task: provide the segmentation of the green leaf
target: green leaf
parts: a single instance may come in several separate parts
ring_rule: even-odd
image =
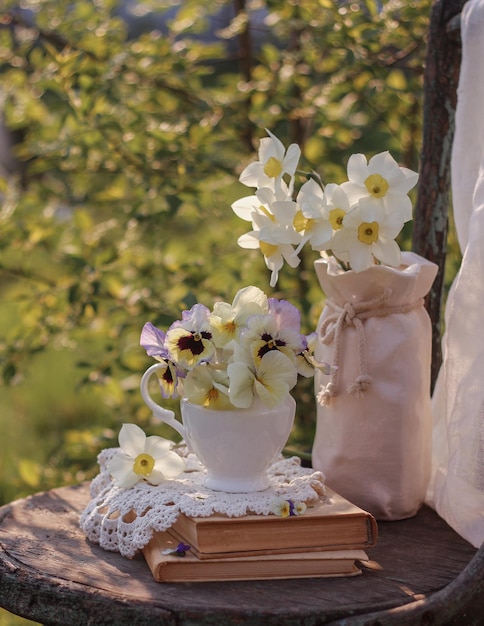
[[[41,477],[42,473],[39,464],[29,459],[21,458],[18,463],[18,472],[21,480],[29,486],[33,488],[39,487],[41,481]]]
[[[386,81],[387,86],[393,89],[400,91],[406,91],[408,87],[408,82],[403,71],[399,70],[392,70],[389,74]]]

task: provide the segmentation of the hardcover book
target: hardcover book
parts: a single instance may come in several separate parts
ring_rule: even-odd
[[[173,536],[191,546],[191,551],[201,560],[214,558],[252,556],[267,554],[351,550],[364,550],[375,545],[377,537],[377,525],[373,516],[368,512],[356,506],[327,487],[327,500],[309,506],[304,514],[282,518],[275,515],[264,516],[258,515],[249,515],[241,517],[230,517],[222,515],[213,515],[209,517],[191,517],[181,514],[170,530]]]
[[[143,553],[155,580],[159,582],[199,582],[301,578],[354,576],[362,573],[356,562],[369,559],[363,550],[351,550],[263,555],[225,558],[200,559],[189,549],[181,556],[171,553],[167,555],[167,551],[175,552],[179,542],[170,532],[157,532],[143,549]]]

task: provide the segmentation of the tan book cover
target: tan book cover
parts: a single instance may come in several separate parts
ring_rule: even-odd
[[[148,544],[143,549],[143,553],[155,580],[159,582],[196,582],[277,579],[354,576],[362,572],[355,561],[367,561],[368,557],[363,550],[350,550],[266,555],[200,560],[188,549],[183,557],[165,553],[169,551],[176,551],[179,541],[167,531],[156,533]]]
[[[299,552],[346,550],[364,550],[375,545],[377,537],[377,525],[373,516],[350,502],[332,490],[327,488],[328,501],[319,502],[313,506],[309,506],[304,514],[282,518],[274,515],[265,516],[257,515],[249,515],[241,517],[231,517],[220,515],[194,518],[181,514],[170,530],[178,539],[190,545],[194,553],[201,559]]]

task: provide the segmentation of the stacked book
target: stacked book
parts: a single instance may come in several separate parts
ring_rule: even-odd
[[[307,507],[305,514],[287,517],[252,515],[233,517],[218,515],[196,518],[181,514],[174,525],[168,531],[156,533],[142,551],[156,581],[161,582],[186,582],[350,576],[362,573],[357,562],[369,560],[364,550],[375,545],[377,536],[377,524],[371,514],[356,506],[327,487],[327,500]]]

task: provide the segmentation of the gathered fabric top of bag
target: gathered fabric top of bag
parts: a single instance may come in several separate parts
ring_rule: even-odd
[[[359,368],[358,376],[348,388],[347,392],[358,396],[367,391],[372,383],[372,378],[368,372],[366,359],[367,343],[364,325],[366,319],[407,313],[415,309],[423,309],[424,297],[430,288],[437,271],[437,265],[411,252],[402,253],[402,266],[398,268],[377,265],[361,273],[347,272],[341,269],[334,258],[317,261],[315,265],[321,284],[328,298],[318,331],[323,344],[333,344],[332,373],[330,379],[317,396],[318,402],[323,405],[328,405],[337,393],[336,380],[341,363],[341,351],[344,329],[353,326],[357,335],[357,356]]]
[[[386,306],[395,306],[418,300],[426,296],[431,287],[438,269],[436,265],[413,252],[401,252],[402,263],[400,267],[396,268],[384,265],[375,265],[361,272],[347,271],[343,270],[334,257],[328,257],[317,260],[314,266],[323,291],[327,298],[339,306],[364,302],[371,302],[383,296],[385,291],[389,289],[388,296],[384,302]]]

